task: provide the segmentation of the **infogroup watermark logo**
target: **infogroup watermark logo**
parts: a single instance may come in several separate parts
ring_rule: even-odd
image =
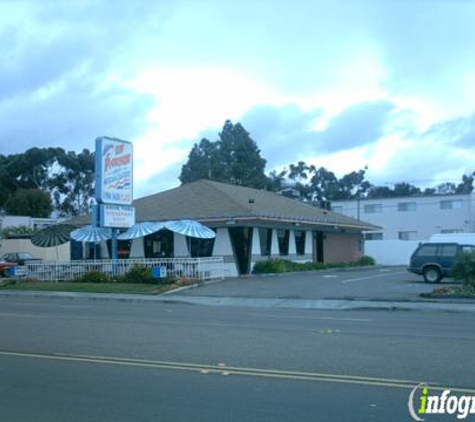
[[[420,422],[425,421],[425,415],[440,414],[454,415],[459,420],[464,420],[470,415],[475,414],[475,395],[470,396],[466,395],[458,396],[451,394],[451,389],[446,389],[441,391],[436,394],[430,394],[429,387],[426,383],[421,383],[412,390],[409,396],[408,405],[409,413],[414,420]]]

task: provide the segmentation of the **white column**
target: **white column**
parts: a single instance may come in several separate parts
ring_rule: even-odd
[[[100,241],[100,254],[102,259],[110,259],[109,252],[107,247],[107,243],[106,241],[102,241],[101,243]]]
[[[174,257],[189,257],[190,255],[187,245],[187,237],[178,233],[174,233]]]
[[[144,245],[144,238],[142,237],[140,238],[134,239],[132,242],[130,253],[130,258],[145,258]]]
[[[229,233],[227,228],[218,228],[217,231],[213,251],[213,256],[233,256],[233,251],[230,238]]]
[[[253,228],[252,241],[251,257],[253,255],[261,256],[261,249],[260,236],[259,229],[257,228]]]
[[[307,230],[305,236],[305,247],[304,254],[313,254],[313,233],[311,230]]]
[[[278,239],[277,233],[277,229],[272,229],[271,244],[271,248],[270,255],[273,256],[278,256],[280,255]]]
[[[289,230],[289,242],[288,255],[296,255],[296,249],[295,234],[293,229]]]

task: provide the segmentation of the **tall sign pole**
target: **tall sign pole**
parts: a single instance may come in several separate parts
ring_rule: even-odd
[[[102,227],[107,227],[112,229],[112,258],[115,262],[118,258],[118,249],[117,240],[118,230],[128,228],[135,224],[135,208],[131,206],[133,198],[133,146],[131,142],[109,137],[100,137],[96,139],[95,162],[95,198],[98,204],[96,213],[97,217],[95,225]]]

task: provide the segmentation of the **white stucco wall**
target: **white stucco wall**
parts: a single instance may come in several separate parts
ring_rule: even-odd
[[[251,256],[256,255],[260,256],[261,254],[261,249],[260,238],[259,229],[257,228],[253,228],[252,241],[252,243]]]
[[[277,231],[276,229],[272,229],[271,252],[270,251],[271,256],[280,256],[278,239]]]
[[[187,241],[186,236],[176,233],[174,233],[174,256],[177,257],[188,257],[190,256],[187,245]]]
[[[132,242],[130,254],[130,258],[143,258],[145,257],[144,246],[144,238],[142,237],[143,238],[138,238],[133,240]]]
[[[218,228],[217,231],[213,251],[213,256],[224,256],[228,255],[233,256],[233,251],[230,238],[229,233],[227,228]]]
[[[373,240],[369,241],[366,241],[364,245],[364,253],[374,258],[379,265],[408,265],[410,257],[421,241],[384,240]]]

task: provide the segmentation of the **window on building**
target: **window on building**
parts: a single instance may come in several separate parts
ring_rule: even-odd
[[[343,207],[341,206],[332,206],[332,211],[338,213],[342,213],[343,211]]]
[[[383,240],[383,233],[381,232],[375,232],[373,233],[366,233],[364,236],[365,240]]]
[[[462,208],[463,204],[463,200],[461,199],[457,199],[459,200],[441,200],[440,203],[440,209],[445,210],[458,209]]]
[[[144,241],[144,250],[146,258],[157,258],[174,257],[174,239],[173,232],[166,230],[159,230],[161,231],[145,236]]]
[[[304,255],[305,251],[305,244],[306,232],[302,230],[295,230],[294,232],[295,236],[296,248],[296,254],[299,255]]]
[[[377,213],[381,213],[382,211],[382,204],[365,204],[364,207],[364,212],[367,214]]]
[[[189,250],[191,257],[210,257],[212,256],[215,240],[215,238],[209,239],[205,239],[190,237],[187,236],[187,243],[189,246]]]
[[[270,256],[271,252],[272,233],[272,229],[264,228],[259,228],[259,233],[261,252],[261,256]]]
[[[279,254],[282,255],[288,255],[289,245],[289,230],[278,229],[277,232],[279,248]]]
[[[464,233],[464,230],[462,229],[441,229],[441,234],[451,234]]]
[[[398,239],[401,240],[416,240],[417,238],[417,231],[401,231],[399,232],[398,233]]]
[[[416,202],[400,202],[402,203],[398,203],[397,208],[399,212],[407,212],[416,211]]]

